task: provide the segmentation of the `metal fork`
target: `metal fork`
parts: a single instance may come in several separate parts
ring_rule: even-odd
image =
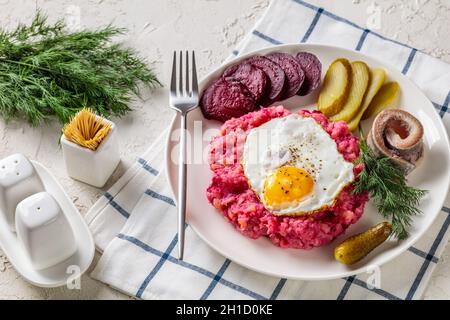
[[[185,53],[185,68],[184,77],[185,81],[183,83],[183,53],[181,50],[178,57],[179,65],[177,69],[177,52],[174,50],[170,92],[170,107],[178,112],[181,120],[180,129],[178,183],[178,197],[177,201],[178,221],[178,258],[182,261],[184,252],[185,225],[186,209],[186,178],[187,174],[186,163],[186,142],[187,116],[188,112],[194,109],[198,106],[199,99],[198,94],[198,87],[195,57],[194,51],[192,51],[192,69],[189,68],[189,54],[187,50]]]

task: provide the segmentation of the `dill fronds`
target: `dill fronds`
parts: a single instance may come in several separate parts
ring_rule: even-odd
[[[421,198],[428,192],[407,185],[407,181],[404,173],[398,168],[393,165],[388,157],[377,157],[373,150],[368,146],[361,133],[360,142],[361,155],[358,162],[363,164],[364,168],[355,184],[354,193],[368,192],[379,212],[383,217],[391,221],[392,227],[392,234],[400,240],[406,239],[409,235],[408,230],[412,222],[412,217],[422,213],[418,208]]]
[[[60,20],[54,24],[48,24],[46,16],[39,11],[30,25],[20,25],[13,31],[0,30],[0,115],[6,120],[22,117],[35,127],[54,115],[62,123],[66,123],[84,106],[92,106],[96,114],[106,117],[113,116],[124,116],[130,109],[128,104],[134,95],[139,95],[140,84],[153,88],[161,85],[153,72],[139,56],[136,52],[117,43],[111,43],[112,38],[125,33],[125,29],[109,26],[93,31],[85,30],[71,33],[67,31],[64,22]]]

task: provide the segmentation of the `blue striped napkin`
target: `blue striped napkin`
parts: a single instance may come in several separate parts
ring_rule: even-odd
[[[375,288],[367,285],[369,274],[363,274],[338,280],[313,282],[288,280],[266,276],[246,269],[221,256],[202,242],[188,226],[186,230],[186,256],[184,261],[176,260],[175,205],[166,182],[163,156],[164,140],[162,136],[148,150],[94,206],[87,215],[87,220],[94,235],[97,246],[103,253],[91,276],[130,295],[146,299],[315,299],[415,299],[420,298],[449,237],[450,211],[448,199],[433,226],[417,244],[399,257],[381,268],[383,279],[381,288]],[[308,42],[320,43],[339,46],[373,54],[399,68],[417,84],[431,100],[447,127],[450,128],[449,102],[450,98],[450,66],[415,49],[366,29],[323,9],[299,0],[281,0],[272,2],[265,15],[241,44],[233,53],[237,55],[274,44]]]

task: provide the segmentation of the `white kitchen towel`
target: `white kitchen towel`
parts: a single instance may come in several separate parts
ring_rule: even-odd
[[[133,296],[146,299],[238,299],[242,298],[267,299],[413,299],[420,298],[449,237],[450,212],[448,200],[432,227],[420,241],[406,252],[381,268],[382,281],[380,289],[367,285],[372,275],[364,274],[331,281],[295,281],[266,276],[241,267],[218,254],[197,237],[188,225],[186,232],[186,256],[184,262],[176,259],[176,210],[165,176],[164,153],[165,139],[163,134],[133,166],[94,206],[87,215],[87,220],[94,235],[97,247],[104,252],[91,276]],[[417,84],[431,100],[448,129],[450,128],[449,102],[450,98],[450,66],[415,49],[384,37],[304,1],[296,0],[273,1],[264,16],[233,54],[237,55],[274,44],[308,42],[328,44],[357,50],[376,57],[397,67]]]

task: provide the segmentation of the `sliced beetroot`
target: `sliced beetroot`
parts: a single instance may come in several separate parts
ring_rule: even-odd
[[[314,90],[320,85],[321,81],[322,64],[318,58],[313,54],[306,52],[299,52],[296,56],[297,60],[301,66],[305,74],[305,80],[303,84],[297,94],[303,96],[308,94]]]
[[[285,74],[283,70],[280,66],[269,59],[261,56],[254,56],[244,61],[262,70],[266,75],[269,81],[267,95],[261,105],[267,105],[275,101],[280,100],[281,95],[282,96],[285,83]]]
[[[249,112],[256,110],[257,106],[252,95],[244,85],[237,81],[231,80],[227,80],[223,78],[219,78],[208,87],[203,94],[200,102],[200,106],[205,118],[218,120],[223,122],[234,117],[239,117]]]
[[[249,63],[242,63],[231,66],[224,71],[223,76],[226,80],[232,80],[237,81],[243,84],[252,94],[256,103],[261,102],[264,97],[268,82],[266,74],[260,69],[254,66]]]
[[[285,74],[286,78],[286,82],[283,94],[281,100],[289,98],[297,94],[301,87],[305,79],[305,75],[299,62],[291,55],[287,53],[277,52],[266,55],[266,59],[267,58],[276,63],[282,68]]]

